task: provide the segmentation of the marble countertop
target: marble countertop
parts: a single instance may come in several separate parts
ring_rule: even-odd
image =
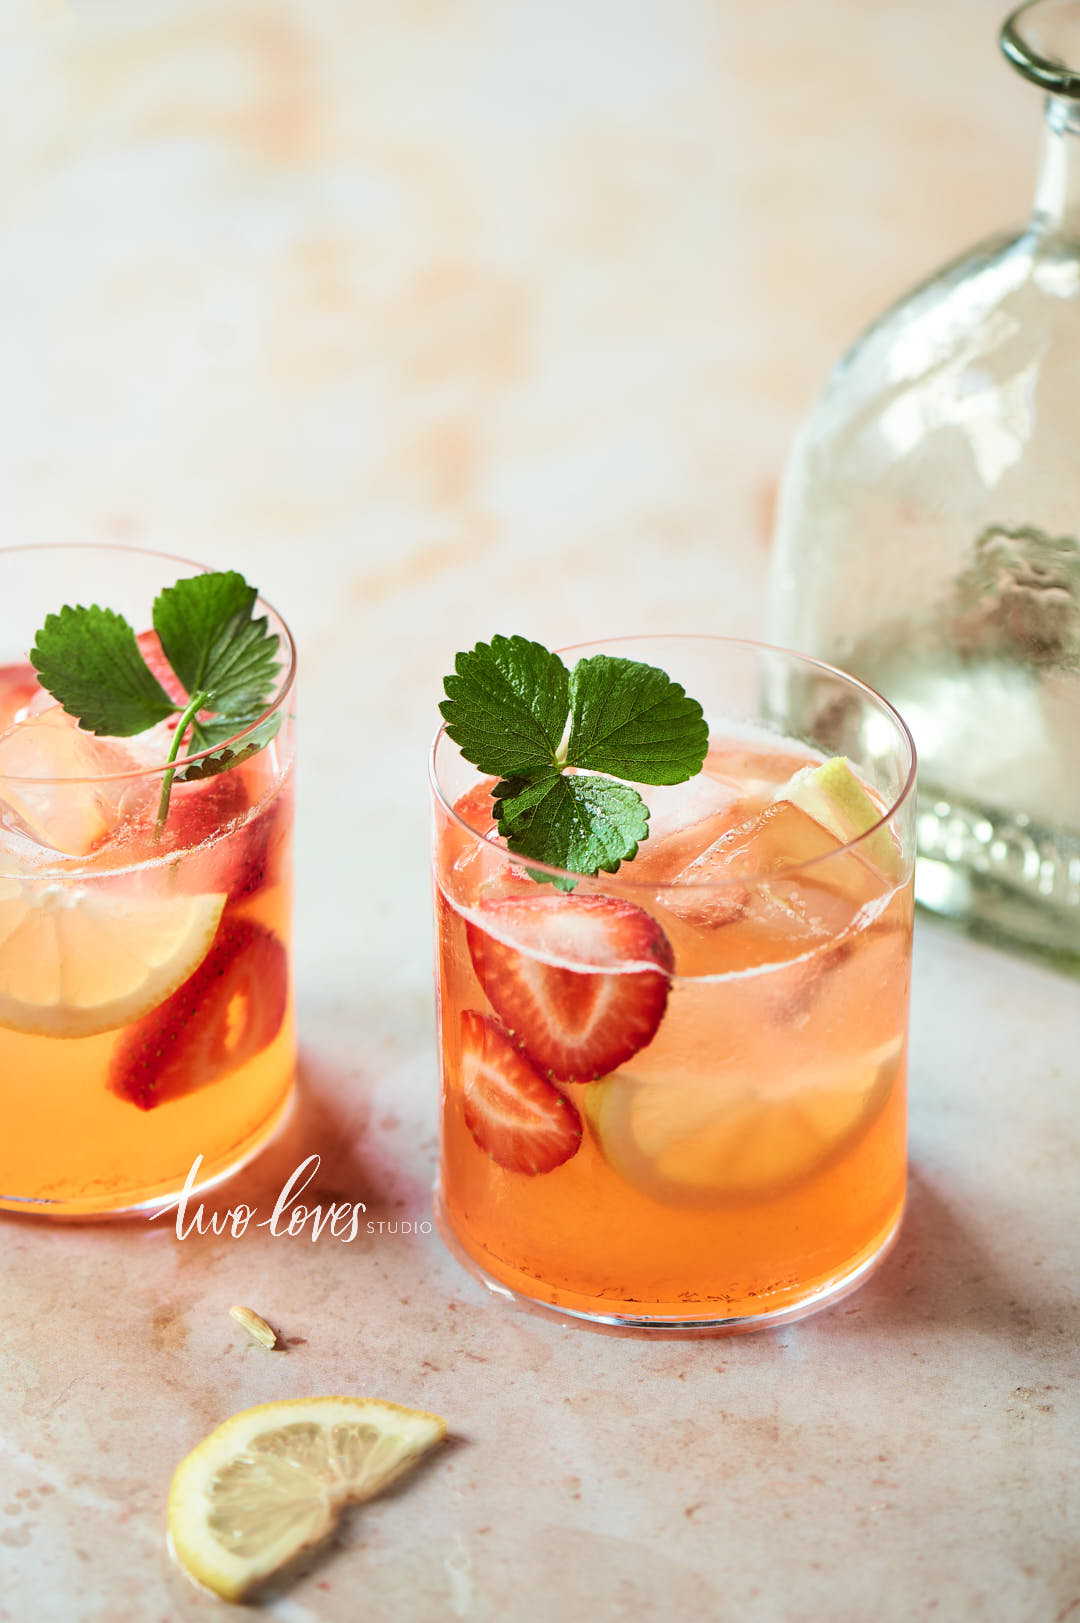
[[[303,1155],[322,1153],[324,1187],[396,1228],[357,1239],[188,1237],[143,1222],[79,1227],[0,1221],[0,1623],[195,1623],[236,1614],[187,1585],[163,1555],[163,1502],[174,1463],[223,1416],[266,1398],[344,1389],[443,1412],[454,1440],[405,1490],[352,1517],[327,1559],[266,1607],[282,1623],[667,1619],[680,1613],[750,1623],[907,1623],[914,1618],[1059,1623],[1080,1613],[1077,1517],[1076,1067],[1080,1014],[1076,983],[919,923],[914,975],[911,1207],[897,1248],[862,1291],[812,1322],[735,1340],[603,1335],[504,1308],[415,1227],[429,1218],[435,1123],[424,764],[440,677],[455,649],[500,629],[553,643],[648,630],[759,632],[774,482],[791,434],[830,361],[864,322],[926,269],[1026,209],[1038,135],[1038,100],[997,61],[987,0],[782,0],[757,8],[687,0],[336,0],[11,0],[0,28],[4,184],[0,247],[0,528],[6,540],[122,539],[244,568],[289,616],[302,647],[298,942],[303,1087],[291,1125],[262,1160],[216,1197],[266,1205]],[[242,1300],[281,1326],[287,1348],[267,1354],[226,1317]]]

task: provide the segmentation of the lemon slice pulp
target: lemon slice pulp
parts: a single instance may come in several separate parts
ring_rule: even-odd
[[[304,1550],[321,1542],[333,1529],[346,1503],[367,1501],[411,1467],[446,1435],[446,1423],[440,1417],[378,1400],[347,1397],[317,1397],[268,1403],[237,1413],[212,1432],[181,1463],[174,1474],[168,1502],[168,1530],[173,1552],[192,1577],[228,1600],[238,1600]]]
[[[0,1025],[22,1032],[59,1037],[87,1037],[122,1026],[158,1005],[190,977],[206,955],[218,927],[226,898],[223,893],[162,895],[139,889],[0,876]]]
[[[625,1072],[588,1086],[585,1092],[585,1111],[610,1166],[638,1189],[667,1205],[707,1206],[772,1196],[809,1177],[870,1125],[890,1093],[898,1071],[902,1045],[898,1039],[872,1051],[768,1086],[747,1079],[719,1077],[715,1086],[703,1086],[701,1079],[641,1083]]]

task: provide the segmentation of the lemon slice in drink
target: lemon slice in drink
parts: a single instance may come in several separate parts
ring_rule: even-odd
[[[610,1166],[631,1184],[664,1204],[704,1207],[775,1195],[806,1179],[862,1133],[883,1106],[896,1077],[901,1045],[898,1039],[865,1054],[819,1065],[787,1080],[774,1080],[763,1086],[746,1079],[719,1075],[711,1085],[699,1078],[644,1083],[623,1072],[585,1088],[584,1110]]]
[[[192,1577],[228,1600],[238,1600],[303,1551],[321,1542],[333,1530],[346,1503],[367,1501],[410,1468],[445,1436],[446,1422],[438,1416],[377,1400],[346,1397],[317,1397],[268,1403],[237,1413],[212,1432],[181,1462],[173,1477],[168,1504],[168,1533],[173,1552]]]
[[[143,890],[0,875],[0,1025],[20,1032],[60,1037],[85,1037],[117,1028],[154,1008],[189,978],[205,957],[217,929],[226,898],[223,893],[162,895]]]
[[[819,765],[804,767],[775,792],[774,799],[787,801],[799,807],[845,845],[874,829],[862,848],[863,854],[888,876],[899,875],[900,852],[896,839],[887,824],[875,829],[883,814],[882,809],[857,776],[846,757],[833,757]]]

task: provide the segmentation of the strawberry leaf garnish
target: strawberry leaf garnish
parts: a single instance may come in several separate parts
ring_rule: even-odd
[[[29,655],[40,682],[70,715],[77,717],[82,729],[101,736],[129,737],[149,729],[178,709],[146,664],[132,628],[122,615],[97,606],[65,606],[56,614],[47,615]]]
[[[454,674],[445,679],[446,698],[440,706],[449,733],[471,765],[500,780],[493,791],[499,830],[515,854],[584,875],[616,871],[648,835],[648,809],[633,783],[668,785],[685,781],[700,772],[708,746],[708,728],[700,705],[660,669],[640,662],[603,655],[579,660],[571,671],[545,647],[520,637],[495,637],[456,657]]]
[[[82,728],[100,735],[119,737],[135,736],[180,711],[164,775],[157,822],[159,833],[166,819],[173,779],[208,776],[232,768],[271,742],[281,722],[277,713],[260,723],[276,685],[278,636],[270,632],[266,616],[254,617],[257,592],[236,572],[207,572],[177,581],[158,595],[153,607],[153,623],[166,657],[185,693],[185,703],[174,702],[148,667],[131,626],[122,615],[99,607],[66,606],[46,618],[29,656],[41,683]],[[189,756],[224,746],[202,762],[175,766],[186,739]],[[225,746],[244,731],[235,749]]]
[[[153,622],[167,659],[189,695],[200,691],[207,695],[207,707],[228,718],[261,713],[279,670],[276,658],[278,638],[269,631],[267,616],[253,617],[258,592],[236,571],[202,573],[179,580],[159,594],[153,606]]]
[[[652,785],[678,784],[700,771],[708,745],[708,730],[700,705],[686,697],[685,690],[659,669],[634,661],[602,654],[578,661],[570,675],[572,725],[567,747],[567,761],[573,765]]]
[[[276,736],[282,722],[282,712],[276,709],[257,727],[258,714],[249,718],[217,719],[191,726],[199,750],[212,749],[215,743],[225,743],[243,733],[234,746],[225,747],[211,754],[201,755],[186,768],[181,765],[176,774],[178,780],[184,782],[196,781],[217,775],[238,765],[254,756]],[[247,727],[253,728],[250,732],[243,732]]]
[[[446,698],[440,706],[450,737],[459,745],[465,758],[485,773],[501,778],[518,777],[544,771],[555,763],[570,711],[569,686],[571,677],[561,659],[537,643],[518,637],[494,636],[490,644],[478,643],[473,650],[456,655],[455,673],[444,680]]]
[[[636,854],[639,842],[647,838],[649,813],[639,793],[629,785],[587,774],[554,772],[535,781],[505,780],[496,786],[495,795],[498,826],[514,853],[550,864],[552,851],[558,853],[557,865],[578,873],[612,872]]]

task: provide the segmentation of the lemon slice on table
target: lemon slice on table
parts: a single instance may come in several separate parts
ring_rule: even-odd
[[[811,1176],[862,1133],[884,1104],[896,1077],[902,1046],[898,1039],[858,1057],[845,1059],[769,1088],[731,1077],[707,1086],[701,1078],[644,1083],[623,1072],[585,1089],[585,1112],[609,1165],[631,1184],[663,1204],[704,1207],[775,1195]]]
[[[438,1416],[373,1399],[329,1396],[271,1402],[237,1413],[212,1432],[181,1463],[174,1474],[168,1502],[168,1532],[173,1552],[192,1577],[228,1600],[239,1600],[298,1554],[322,1541],[333,1530],[346,1503],[370,1500],[445,1438],[446,1422]]]
[[[85,1037],[117,1028],[153,1009],[188,979],[203,960],[217,931],[226,899],[224,894],[166,895],[111,886],[0,876],[0,1025],[25,1033],[62,1037]]]

